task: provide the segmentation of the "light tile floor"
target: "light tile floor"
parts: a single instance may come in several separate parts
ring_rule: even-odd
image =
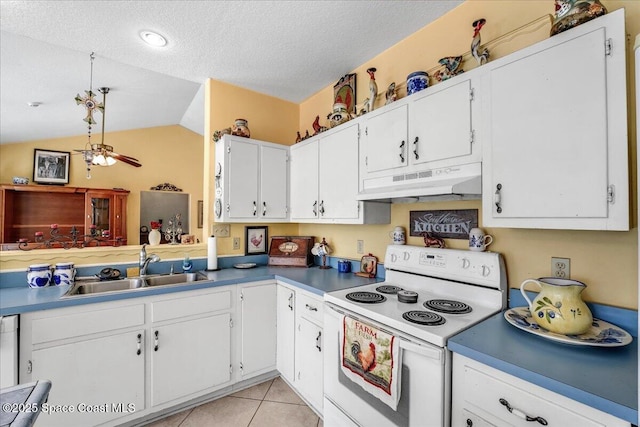
[[[298,396],[281,378],[278,377],[230,395],[175,414],[147,425],[147,427],[274,427],[323,427],[322,421]]]

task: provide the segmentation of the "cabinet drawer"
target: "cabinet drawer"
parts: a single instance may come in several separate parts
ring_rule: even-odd
[[[543,390],[539,391],[537,386],[530,384],[526,390],[480,371],[470,366],[464,366],[464,408],[479,414],[498,425],[526,426],[530,427],[534,424],[516,415],[518,413],[532,417],[540,417],[547,421],[549,426],[571,426],[592,427],[610,425],[606,422],[584,417],[586,411],[582,410],[583,405],[576,403],[570,406],[562,402],[556,394]],[[506,403],[512,408],[512,412],[508,411]]]
[[[70,338],[114,330],[136,326],[143,325],[145,321],[144,316],[144,304],[98,310],[94,310],[86,312],[34,319],[32,323],[32,343],[34,344]]]
[[[315,297],[303,291],[298,290],[296,293],[296,305],[298,314],[319,325],[322,326],[323,322],[323,300]]]
[[[232,298],[231,291],[227,289],[222,291],[201,294],[178,298],[173,298],[151,303],[151,318],[152,322],[157,322],[190,316],[230,309],[232,304]]]

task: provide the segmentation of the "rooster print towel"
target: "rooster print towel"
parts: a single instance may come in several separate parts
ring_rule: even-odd
[[[399,346],[395,337],[377,328],[344,315],[343,320],[342,343],[342,369],[346,376],[395,410],[400,396],[400,376],[398,372],[398,366],[400,365]]]

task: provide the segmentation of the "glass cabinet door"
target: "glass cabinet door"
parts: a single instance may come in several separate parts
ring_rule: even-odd
[[[87,199],[87,204],[85,209],[86,219],[86,234],[90,234],[94,225],[95,227],[95,233],[99,236],[103,236],[107,231],[110,236],[115,230],[111,230],[110,215],[112,207],[112,198],[110,194],[102,193],[97,193],[89,192]]]

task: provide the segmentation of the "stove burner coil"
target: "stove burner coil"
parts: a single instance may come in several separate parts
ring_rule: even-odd
[[[378,287],[377,286],[376,291],[377,291],[384,294],[397,294],[397,292],[402,290],[402,288],[396,286],[390,285],[382,285]]]
[[[443,317],[435,313],[430,312],[426,311],[409,311],[404,313],[403,313],[402,317],[406,320],[413,323],[430,326],[436,326],[444,324],[446,321]]]
[[[451,314],[463,314],[470,313],[473,309],[467,304],[462,302],[450,300],[440,299],[434,299],[424,302],[423,305],[425,308],[430,309],[437,312]]]
[[[371,304],[376,303],[380,303],[386,301],[386,297],[380,294],[373,292],[359,291],[361,292],[352,292],[347,294],[346,297],[347,299],[355,302]]]

